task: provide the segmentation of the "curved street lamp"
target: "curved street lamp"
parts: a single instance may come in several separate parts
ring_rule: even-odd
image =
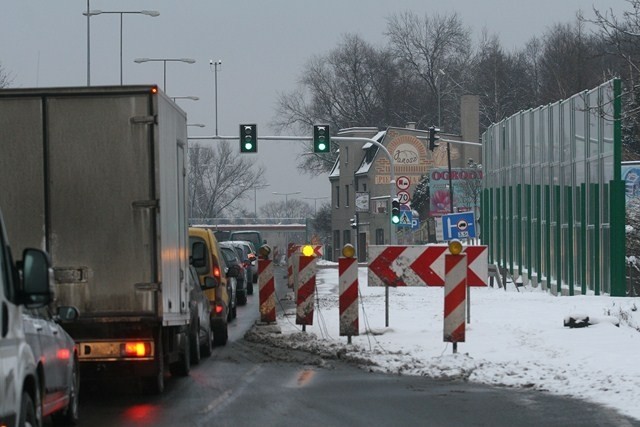
[[[166,62],[181,62],[190,64],[194,64],[196,62],[195,59],[187,58],[137,58],[133,61],[136,63],[155,62],[163,62],[164,65],[163,70],[163,90],[166,94]]]
[[[159,11],[152,10],[130,11],[110,11],[94,10],[90,10],[82,14],[86,16],[88,23],[90,17],[102,14],[120,14],[120,85],[123,85],[123,14],[137,14],[146,15],[152,17],[156,17],[160,15]],[[90,55],[89,51],[90,47],[88,41],[88,59]],[[87,31],[89,33],[89,24]],[[89,63],[88,68],[89,70]],[[89,83],[89,76],[88,81]],[[89,34],[88,35],[89,40]]]

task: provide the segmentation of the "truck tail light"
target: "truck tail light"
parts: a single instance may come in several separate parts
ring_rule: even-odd
[[[151,355],[151,344],[148,342],[127,342],[122,344],[121,345],[121,352],[122,356],[127,357],[145,357]]]

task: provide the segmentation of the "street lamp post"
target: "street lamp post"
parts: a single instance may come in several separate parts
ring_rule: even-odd
[[[214,72],[214,95],[215,117],[215,135],[217,136],[219,135],[218,130],[218,104],[217,97],[218,93],[217,86],[217,77],[218,67],[222,65],[222,60],[210,60],[210,66]]]
[[[329,197],[305,197],[302,199],[313,200],[314,200],[314,216],[317,216],[317,200],[326,199]]]
[[[187,58],[137,58],[133,61],[137,63],[152,62],[163,62],[164,67],[163,68],[163,90],[166,94],[166,62],[182,62],[190,64],[194,64],[196,62],[195,59]]]
[[[256,223],[257,221],[257,189],[262,189],[266,188],[270,186],[269,184],[263,184],[265,185],[255,186],[254,187],[254,212]]]
[[[199,100],[199,97],[195,96],[175,96],[170,98],[175,102],[178,99],[187,99],[195,101]]]
[[[123,85],[123,14],[140,14],[155,17],[159,16],[161,14],[157,11],[153,10],[129,11],[113,11],[91,10],[87,10],[87,12],[82,13],[87,16],[88,22],[88,34],[89,32],[89,17],[102,14],[120,14],[120,85]],[[89,75],[89,63],[88,65],[88,77]],[[88,43],[88,53],[90,47]],[[88,54],[88,63],[89,61],[89,52]],[[88,78],[88,86],[89,84],[89,76]],[[88,35],[88,41],[89,39],[89,33]]]
[[[285,196],[285,215],[288,215],[288,196],[291,195],[300,194],[301,192],[302,191],[298,191],[296,192],[282,193],[276,192],[272,192],[272,194],[277,195],[281,195]]]

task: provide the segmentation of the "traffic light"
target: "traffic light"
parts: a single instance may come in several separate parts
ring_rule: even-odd
[[[437,135],[437,133],[441,130],[432,125],[430,128],[429,126],[429,149],[434,152],[435,148],[437,148],[439,144],[436,144],[436,141],[440,139]]]
[[[400,204],[399,199],[395,198],[392,200],[391,215],[391,220],[393,224],[399,224],[400,220]]]
[[[240,153],[257,153],[257,125],[255,124],[246,125],[240,124]]]
[[[314,153],[330,153],[330,132],[329,125],[313,125],[313,137]]]

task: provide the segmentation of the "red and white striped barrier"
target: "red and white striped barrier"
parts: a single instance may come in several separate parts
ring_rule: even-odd
[[[295,281],[294,278],[294,259],[298,254],[300,246],[293,243],[289,243],[287,249],[287,284],[290,289],[293,289]]]
[[[259,258],[258,263],[258,269],[259,275],[258,279],[259,293],[259,308],[262,322],[272,323],[276,321],[275,298],[275,286],[272,260]]]
[[[296,301],[297,305],[296,316],[296,324],[303,325],[313,325],[314,304],[316,285],[316,258],[313,256],[299,256],[299,263],[300,268],[299,275],[299,283],[297,288]]]
[[[358,287],[358,264],[356,258],[339,257],[339,306],[340,336],[355,336],[359,335]]]
[[[370,245],[369,250],[370,261],[368,271],[368,286],[445,286],[445,252],[447,252],[447,245],[424,245],[392,246]],[[475,246],[466,246],[462,249],[468,256],[467,276],[469,286],[488,286],[488,255],[487,246],[483,245]]]
[[[457,255],[447,254],[445,257],[445,288],[444,311],[444,341],[455,343],[465,341],[466,302],[467,276],[467,255],[463,254]]]

